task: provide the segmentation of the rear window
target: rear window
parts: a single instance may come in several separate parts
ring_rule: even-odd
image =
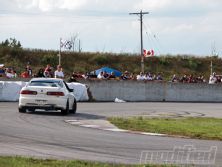
[[[50,87],[63,87],[63,86],[62,82],[58,81],[31,81],[29,84],[29,86],[35,86]]]

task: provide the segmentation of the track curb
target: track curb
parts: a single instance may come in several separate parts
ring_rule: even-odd
[[[100,130],[107,131],[124,133],[137,134],[141,135],[156,136],[162,136],[164,137],[169,135],[156,133],[151,133],[145,132],[135,131],[120,129],[116,127],[110,127],[102,126],[97,124],[93,124],[89,123],[90,124],[83,122],[86,120],[80,120],[74,119],[76,120],[65,120],[65,122],[75,126],[83,127],[84,128],[88,128]],[[109,121],[104,120],[104,121],[109,122]]]

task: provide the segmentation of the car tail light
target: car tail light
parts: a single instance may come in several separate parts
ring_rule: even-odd
[[[20,93],[20,94],[27,95],[37,95],[37,92],[35,91],[26,90],[22,90]]]
[[[54,96],[64,96],[64,93],[62,92],[47,92],[47,95]]]

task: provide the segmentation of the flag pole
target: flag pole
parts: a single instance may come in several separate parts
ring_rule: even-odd
[[[62,38],[60,38],[59,47],[59,65],[61,65],[61,42]]]

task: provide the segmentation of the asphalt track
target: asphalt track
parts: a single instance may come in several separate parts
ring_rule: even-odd
[[[160,116],[179,117],[183,116],[216,117],[222,117],[222,104],[218,103],[78,103],[78,113],[74,115],[61,116],[59,112],[35,112],[23,114],[17,112],[18,103],[8,102],[0,102],[0,155],[14,155],[31,156],[43,158],[72,159],[80,159],[107,162],[116,163],[123,163],[132,164],[139,163],[140,157],[142,151],[172,151],[175,146],[184,147],[182,146],[191,145],[201,150],[208,150],[213,146],[217,146],[216,163],[217,166],[222,166],[222,141],[195,140],[191,139],[151,136],[118,132],[113,132],[75,126],[68,124],[64,120],[80,118],[83,119],[104,119],[110,116],[133,116],[137,115],[152,116]]]

